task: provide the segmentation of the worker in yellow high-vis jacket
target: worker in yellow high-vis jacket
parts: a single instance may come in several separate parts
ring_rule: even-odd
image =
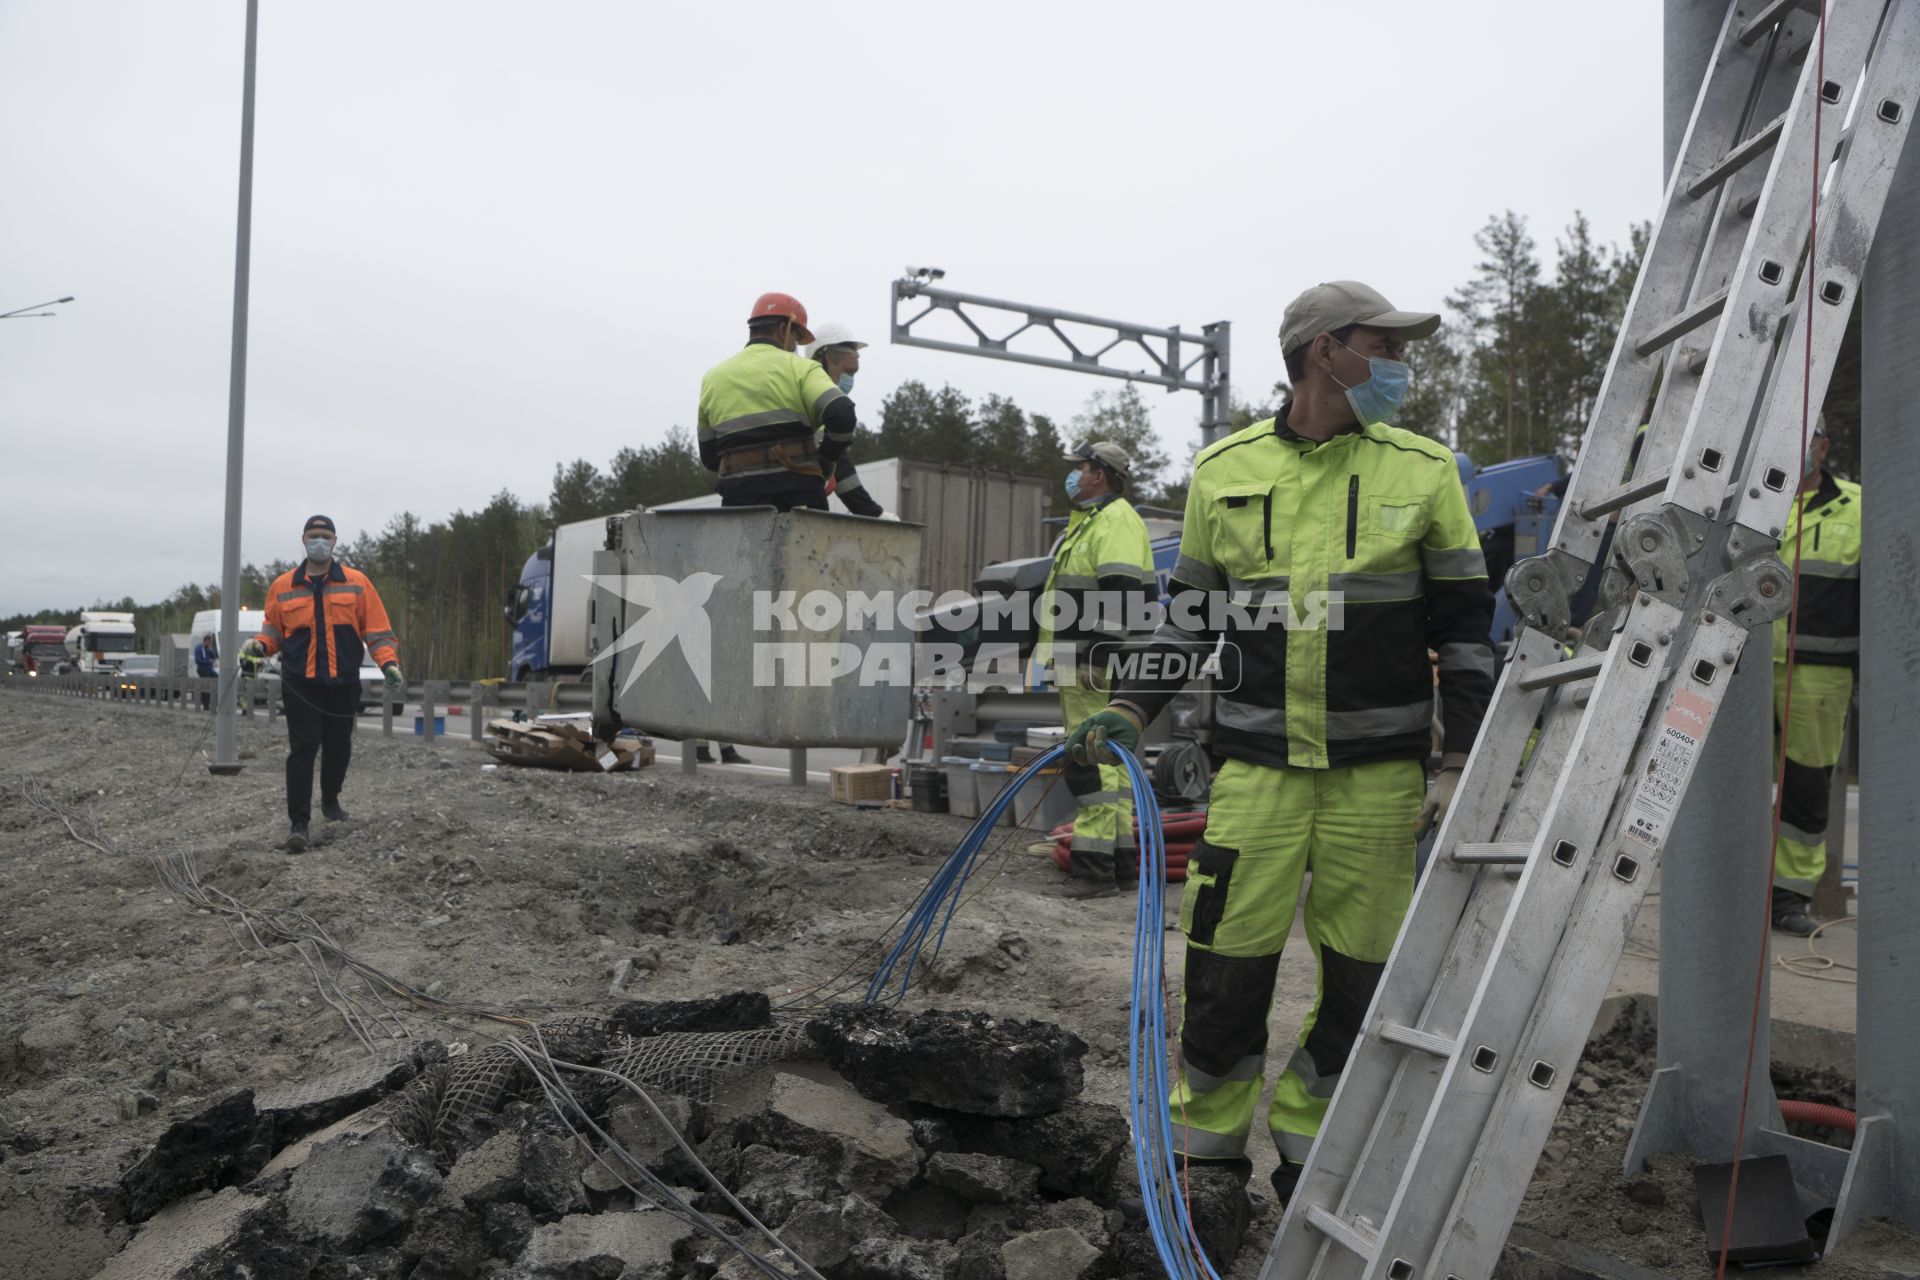
[[[1212,785],[1206,830],[1190,856],[1180,919],[1187,942],[1180,1076],[1170,1100],[1171,1122],[1186,1158],[1252,1172],[1244,1151],[1265,1074],[1268,1020],[1280,955],[1308,872],[1303,928],[1319,969],[1318,998],[1276,1084],[1266,1123],[1281,1159],[1272,1181],[1283,1203],[1292,1193],[1414,892],[1416,832],[1447,809],[1493,692],[1492,597],[1478,537],[1451,450],[1389,423],[1411,381],[1404,346],[1437,330],[1438,316],[1397,310],[1373,288],[1346,280],[1310,288],[1287,307],[1280,336],[1293,396],[1277,414],[1202,450],[1195,463],[1167,614],[1147,656],[1222,650],[1213,750],[1226,759]],[[1128,747],[1176,689],[1142,682],[1117,689],[1108,707],[1069,738],[1069,750],[1097,759],[1110,739]],[[1435,651],[1444,731],[1442,769],[1425,785],[1435,681],[1428,650]]]
[[[1861,511],[1861,487],[1830,475],[1825,466],[1829,443],[1822,423],[1810,437],[1802,483],[1782,534],[1781,553],[1790,565],[1798,551],[1797,632],[1792,642],[1791,702],[1788,698],[1789,621],[1785,618],[1775,621],[1773,640],[1774,714],[1777,733],[1785,718],[1786,760],[1781,789],[1781,822],[1774,860],[1772,926],[1790,935],[1807,936],[1817,927],[1808,910],[1814,885],[1825,871],[1831,773],[1839,759],[1859,654]]]
[[[1143,520],[1125,496],[1131,482],[1132,459],[1117,443],[1102,441],[1082,443],[1064,459],[1073,466],[1064,483],[1073,506],[1040,599],[1041,636],[1035,659],[1049,671],[1060,692],[1064,725],[1069,732],[1107,705],[1107,659],[1145,617],[1154,582],[1151,543]],[[1102,897],[1138,885],[1139,859],[1130,789],[1125,773],[1114,765],[1069,761],[1062,775],[1076,802],[1067,896]]]
[[[818,363],[796,354],[799,345],[813,342],[804,305],[787,293],[771,292],[759,296],[749,313],[747,346],[703,375],[698,402],[697,441],[702,464],[719,475],[715,486],[724,506],[771,505],[784,512],[799,507],[826,510],[825,477],[851,442],[857,425],[853,402]]]

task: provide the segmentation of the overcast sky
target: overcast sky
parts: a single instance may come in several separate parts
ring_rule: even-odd
[[[700,373],[738,347],[752,298],[778,288],[871,337],[855,399],[867,415],[904,378],[1000,394],[1065,421],[1107,380],[886,344],[889,282],[909,263],[944,267],[948,287],[1155,325],[1233,321],[1235,387],[1256,399],[1282,374],[1274,333],[1287,299],[1323,278],[1363,278],[1403,307],[1436,307],[1473,269],[1472,234],[1493,211],[1517,209],[1546,249],[1577,207],[1608,242],[1656,211],[1660,181],[1660,9],[1654,1],[1311,4],[836,3],[828,5],[264,0],[260,36],[243,556],[291,557],[305,515],[328,512],[349,537],[407,509],[432,520],[503,489],[542,502],[556,461],[608,456],[692,422]],[[131,595],[144,602],[220,575],[244,5],[240,0],[0,0],[0,176],[0,312],[72,293],[57,319],[0,320],[0,613]],[[1199,397],[1145,391],[1176,459],[1194,436]]]

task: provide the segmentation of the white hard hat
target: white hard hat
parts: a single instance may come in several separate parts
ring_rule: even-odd
[[[847,347],[857,350],[865,348],[868,344],[855,339],[852,329],[846,324],[836,321],[822,323],[812,331],[814,340],[805,353],[809,359],[815,357],[822,349],[832,347]]]

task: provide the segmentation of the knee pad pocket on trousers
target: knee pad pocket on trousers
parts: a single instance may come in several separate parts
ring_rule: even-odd
[[[1213,1076],[1226,1077],[1241,1060],[1265,1051],[1267,1040],[1267,1024],[1280,955],[1240,957],[1189,949],[1185,966],[1185,1013],[1181,1033],[1182,1055],[1199,1070]]]
[[[1371,962],[1354,959],[1323,943],[1320,948],[1321,978],[1321,998],[1314,1024],[1304,1044],[1320,1077],[1332,1077],[1343,1070],[1385,966],[1384,962]]]
[[[1076,762],[1069,759],[1062,772],[1062,779],[1070,793],[1076,796],[1087,795],[1100,791],[1102,786],[1098,766]]]
[[[1190,878],[1198,882],[1188,935],[1191,941],[1203,945],[1212,945],[1219,925],[1223,917],[1234,866],[1239,856],[1239,851],[1212,844],[1203,837],[1194,845],[1189,857]]]
[[[1787,758],[1783,777],[1782,818],[1784,822],[1808,833],[1824,832],[1828,826],[1832,768],[1803,764]]]

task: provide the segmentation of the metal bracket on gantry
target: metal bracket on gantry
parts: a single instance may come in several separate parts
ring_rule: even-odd
[[[1110,377],[1202,394],[1202,444],[1219,439],[1230,430],[1230,322],[1207,323],[1198,334],[1176,328],[1153,327],[952,291],[932,284],[945,273],[936,268],[908,268],[908,274],[892,283],[891,338],[894,343]],[[912,327],[938,312],[949,312],[973,334],[973,343],[917,336]],[[1012,350],[1010,344],[1032,331],[1044,335],[1054,354]],[[1084,346],[1062,329],[1063,324],[1094,331]],[[908,299],[925,303],[924,308],[902,320],[900,304]],[[1146,360],[1148,371],[1107,361],[1126,358]],[[1000,317],[975,317],[982,310],[1010,313]],[[1001,334],[995,337],[982,322]]]
[[[1742,725],[1728,687],[1765,678],[1767,630],[1789,607],[1792,580],[1774,552],[1792,500],[1806,405],[1820,405],[1920,88],[1920,0],[1829,0],[1824,21],[1790,0],[1733,0],[1725,14],[1547,555],[1518,562],[1507,581],[1527,622],[1499,683],[1422,881],[1262,1271],[1263,1280],[1481,1280],[1492,1273],[1646,889],[1666,857],[1677,878],[1708,868],[1702,850],[1677,841],[1674,826],[1712,731],[1764,741],[1765,727]],[[1765,845],[1730,851],[1746,880],[1725,889],[1687,927],[1756,941]],[[1570,657],[1563,648],[1569,596],[1598,565],[1612,525],[1603,628]],[[1871,1130],[1850,1176],[1893,1182],[1893,1124],[1920,1122],[1887,1106],[1891,1120]],[[1737,1125],[1718,1093],[1688,1088],[1682,1110],[1734,1138]],[[1751,634],[1761,661],[1740,663]],[[1861,1012],[1896,1022],[1897,1009]]]

